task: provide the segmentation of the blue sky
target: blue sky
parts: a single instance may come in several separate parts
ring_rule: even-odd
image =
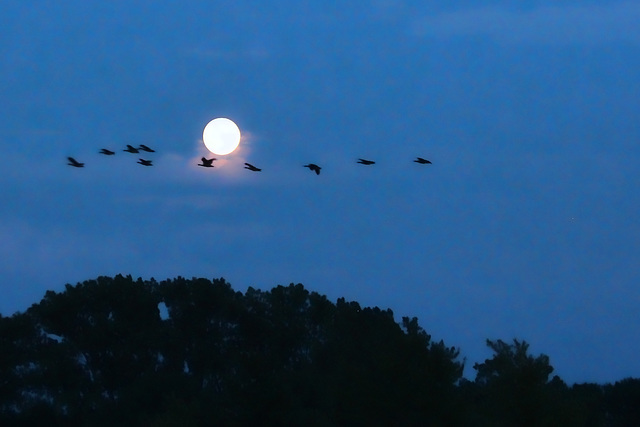
[[[334,299],[343,296],[366,305],[392,308],[397,316],[416,316],[433,338],[460,347],[468,361],[467,376],[473,377],[472,365],[490,356],[484,340],[520,338],[530,341],[532,353],[548,353],[558,375],[569,382],[606,382],[640,374],[640,317],[639,126],[640,98],[640,5],[630,1],[431,2],[380,0],[330,4],[309,1],[159,2],[9,1],[0,4],[0,141],[2,147],[0,231],[1,311],[5,316],[39,301],[45,291],[103,275],[130,274],[135,277],[225,277],[238,291],[299,282]],[[243,136],[240,148],[210,169],[195,166],[205,150],[200,139],[203,126],[214,117],[229,117],[239,125]],[[155,147],[152,169],[135,164],[137,157],[121,151],[127,144]],[[320,177],[301,167],[310,161],[323,167]],[[66,166],[67,155],[86,163],[84,170]],[[259,175],[242,169],[244,160],[264,169]],[[359,156],[377,161],[371,168],[355,164]],[[99,148],[118,150],[115,157],[100,157]],[[433,161],[426,167],[411,162],[418,155]]]

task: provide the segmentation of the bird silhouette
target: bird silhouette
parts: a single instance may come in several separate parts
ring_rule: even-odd
[[[244,162],[245,166],[244,168],[252,171],[257,172],[261,171],[261,169],[254,166],[254,165]]]
[[[302,166],[305,167],[306,167],[313,171],[318,175],[320,174],[321,167],[318,166],[318,165],[311,163],[306,165]]]
[[[417,157],[417,159],[413,161],[420,164],[432,164],[432,162],[423,158],[419,157]]]
[[[198,166],[207,167],[214,167],[212,163],[216,158],[207,159],[204,157],[201,158],[202,163],[198,164]]]
[[[123,151],[131,153],[139,153],[139,150],[136,148],[130,145],[127,145],[127,149],[123,150]]]
[[[375,164],[375,161],[373,161],[362,159],[360,158],[357,163],[365,165],[371,165]]]
[[[115,153],[116,152],[106,149],[105,150],[104,148],[100,150],[100,153],[106,155],[114,155]]]
[[[136,163],[138,163],[145,166],[153,166],[152,164],[152,160],[147,160],[140,158],[138,162]]]
[[[79,168],[84,167],[84,163],[81,163],[77,161],[72,157],[68,157],[68,161],[69,161],[68,165]]]
[[[156,151],[143,144],[140,144],[138,148],[140,150],[151,153]]]

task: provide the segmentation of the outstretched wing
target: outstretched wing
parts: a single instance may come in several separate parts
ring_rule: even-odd
[[[254,165],[245,162],[245,168],[248,169],[252,171],[257,171],[255,172],[261,171],[261,169],[254,166]]]
[[[76,167],[83,167],[84,165],[84,163],[81,163],[76,160],[72,157],[68,157],[69,165]]]

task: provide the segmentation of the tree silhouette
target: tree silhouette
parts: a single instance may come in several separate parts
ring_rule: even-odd
[[[477,376],[474,382],[461,378],[464,365],[458,349],[433,340],[414,317],[395,322],[392,310],[359,306],[340,297],[335,304],[322,295],[306,290],[301,284],[275,287],[268,291],[249,288],[244,294],[233,290],[224,279],[133,280],[130,276],[117,275],[66,286],[63,292],[48,291],[42,300],[23,313],[0,318],[0,425],[159,425],[354,425],[595,426],[640,425],[640,380],[628,378],[610,385],[581,384],[568,387],[558,376],[548,379],[553,370],[546,355],[530,356],[526,341],[486,341],[495,355],[474,367]],[[160,316],[160,304],[166,306],[168,316]]]
[[[475,381],[482,389],[482,405],[493,420],[502,419],[502,425],[535,426],[543,424],[544,415],[549,403],[547,396],[549,376],[554,370],[549,361],[549,357],[543,354],[535,357],[528,353],[529,343],[515,339],[511,345],[501,340],[492,341],[486,340],[487,345],[494,353],[493,357],[480,364],[476,363],[473,368],[477,371]]]
[[[608,424],[619,426],[628,426],[637,425],[640,418],[640,379],[626,378],[611,385],[604,386],[604,399],[605,417]]]

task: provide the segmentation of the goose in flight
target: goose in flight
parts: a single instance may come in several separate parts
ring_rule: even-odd
[[[109,155],[114,155],[115,153],[116,152],[106,149],[105,150],[104,148],[100,150],[100,154]]]
[[[127,149],[123,150],[123,151],[131,153],[139,153],[139,150],[136,148],[130,145],[127,145]]]
[[[375,161],[373,161],[362,159],[360,158],[357,163],[365,165],[371,165],[375,164]]]
[[[147,152],[154,152],[156,151],[143,144],[140,144],[138,148],[140,150]]]
[[[313,171],[318,175],[320,174],[321,167],[318,166],[318,165],[311,163],[306,165],[302,166],[305,167],[306,167]]]
[[[69,161],[68,165],[79,168],[84,167],[84,163],[81,163],[77,161],[72,157],[68,157],[68,161]]]
[[[207,167],[214,167],[212,163],[216,158],[207,159],[204,157],[201,158],[202,163],[198,164],[198,166]]]
[[[152,160],[147,160],[140,158],[138,162],[136,163],[138,163],[145,166],[153,166],[152,164]]]
[[[432,164],[432,162],[423,158],[419,157],[417,157],[417,159],[413,161],[420,164]]]
[[[244,168],[252,171],[257,172],[261,171],[261,169],[254,166],[254,165],[244,162],[245,166]]]

